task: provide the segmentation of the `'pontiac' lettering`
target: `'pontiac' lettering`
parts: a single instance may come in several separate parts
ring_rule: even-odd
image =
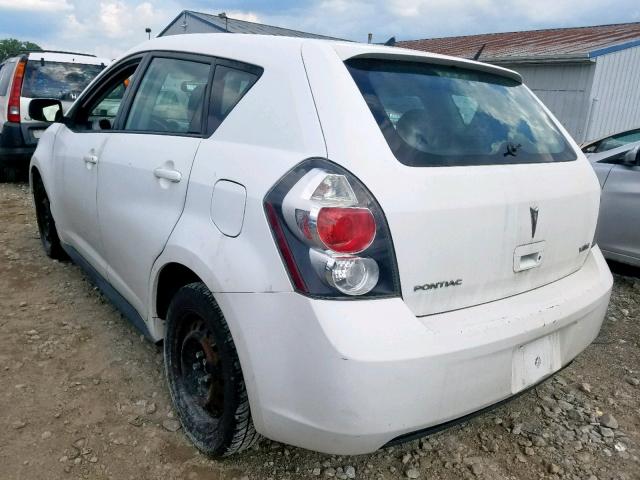
[[[423,291],[427,291],[442,288],[457,286],[461,286],[463,279],[458,279],[456,280],[446,281],[442,281],[435,283],[429,283],[422,285],[418,285],[414,286],[414,292],[421,290]]]

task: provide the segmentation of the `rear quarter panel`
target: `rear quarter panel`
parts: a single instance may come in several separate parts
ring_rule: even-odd
[[[291,291],[292,287],[271,233],[263,208],[264,197],[277,181],[292,167],[307,158],[327,156],[324,140],[298,48],[280,52],[288,61],[263,62],[264,72],[259,80],[231,112],[212,136],[201,143],[193,164],[184,212],[156,263],[151,274],[151,330],[160,339],[163,334],[162,322],[156,318],[156,279],[163,266],[172,262],[180,263],[192,269],[207,285],[214,294],[221,292],[274,292]],[[211,217],[213,188],[218,180],[228,180],[246,187],[246,202],[241,232],[237,237],[226,236],[216,226]]]

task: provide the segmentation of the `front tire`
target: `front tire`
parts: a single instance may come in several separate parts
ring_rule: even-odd
[[[65,260],[68,258],[61,245],[60,239],[58,235],[55,223],[50,207],[50,202],[41,179],[36,173],[33,180],[33,192],[38,229],[43,247],[47,256],[54,259],[61,260]]]
[[[181,288],[172,299],[167,315],[167,327],[164,341],[165,371],[172,400],[185,433],[198,449],[209,456],[218,457],[227,456],[244,450],[256,443],[259,437],[253,425],[246,389],[235,346],[225,319],[211,292],[201,283],[192,283]]]

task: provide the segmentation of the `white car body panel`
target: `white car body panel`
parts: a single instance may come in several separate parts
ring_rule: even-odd
[[[98,165],[90,162],[90,157],[100,158],[105,147],[111,137],[110,132],[93,132],[75,133],[65,126],[61,126],[58,131],[53,151],[56,164],[55,189],[61,193],[53,195],[57,200],[52,208],[61,240],[71,245],[103,276],[107,277],[107,267],[97,211]]]
[[[144,134],[113,135],[98,157],[99,187],[97,193],[97,205],[100,221],[100,231],[105,258],[108,266],[107,279],[144,318],[146,314],[149,274],[155,261],[162,251],[183,210],[193,160],[201,142],[199,138]],[[164,169],[181,174],[182,180],[174,183],[164,178],[155,177],[154,169]],[[133,150],[136,156],[129,156]]]
[[[277,37],[196,34],[157,38],[127,53],[164,50],[212,55],[264,67],[262,76],[209,139],[111,132],[74,134],[79,138],[102,135],[102,141],[87,139],[74,144],[66,126],[54,125],[43,136],[31,164],[42,175],[62,241],[78,251],[136,310],[153,340],[163,339],[164,323],[157,310],[158,279],[166,265],[181,264],[198,276],[213,293],[226,318],[238,352],[257,430],[269,438],[324,452],[350,454],[370,452],[400,436],[450,421],[505,399],[572,361],[597,335],[608,304],[613,279],[598,248],[578,249],[592,240],[597,219],[599,187],[595,175],[573,141],[568,140],[579,156],[577,161],[545,164],[426,168],[407,167],[395,159],[342,61],[354,55],[387,55],[400,59],[407,51],[384,47]],[[283,175],[306,158],[330,158],[357,176],[377,199],[385,213],[395,245],[403,297],[353,301],[318,300],[295,292],[265,216],[263,199]],[[243,186],[247,194],[224,197],[246,203],[237,237],[221,231],[212,218],[213,186],[221,180]],[[544,258],[538,267],[514,273],[514,253],[544,242]],[[408,58],[463,65],[516,78],[518,74],[495,67],[442,56],[411,52]],[[413,285],[464,277],[462,287],[420,295]],[[182,182],[162,185],[152,171],[169,160],[182,174]],[[540,219],[536,234],[531,236],[530,207],[539,207]],[[94,147],[98,163],[89,170],[82,158]],[[522,358],[543,357],[545,369],[537,371]],[[231,226],[242,210],[233,204]]]
[[[506,299],[452,312],[417,318],[400,298],[368,302],[344,302],[312,300],[293,293],[265,294],[221,294],[216,297],[227,318],[241,358],[251,402],[252,415],[258,431],[286,443],[334,454],[359,454],[374,451],[399,436],[447,422],[496,403],[513,395],[512,369],[520,347],[550,335],[557,335],[561,365],[565,366],[597,336],[607,307],[612,283],[611,273],[596,246],[578,272],[550,285]]]
[[[351,77],[341,63],[335,61],[335,53],[329,44],[308,43],[303,46],[303,55],[327,144],[328,157],[354,172],[375,194],[386,214],[394,240],[404,298],[416,315],[425,315],[462,308],[514,295],[555,281],[578,270],[586,258],[587,250],[578,250],[592,241],[597,221],[599,190],[593,170],[576,145],[571,143],[580,159],[575,162],[449,167],[416,168],[403,165],[394,156]],[[518,247],[546,240],[540,266],[514,276],[514,252]],[[463,288],[441,288],[428,291],[413,289],[417,286],[461,279]],[[537,207],[539,214],[536,235],[532,235],[530,207]],[[370,164],[384,165],[384,176]],[[335,115],[341,108],[350,115]]]

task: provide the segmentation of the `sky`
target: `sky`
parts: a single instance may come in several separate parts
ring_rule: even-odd
[[[358,0],[255,0],[197,1],[160,0],[150,1],[126,0],[0,0],[0,38],[16,38],[35,42],[44,48],[87,52],[112,59],[146,39],[145,27],[151,27],[154,36],[185,8],[209,13],[226,12],[229,17],[242,19],[365,42],[368,33],[373,33],[374,42],[383,42],[393,36],[399,40],[547,28],[579,26],[640,21],[640,0]]]

